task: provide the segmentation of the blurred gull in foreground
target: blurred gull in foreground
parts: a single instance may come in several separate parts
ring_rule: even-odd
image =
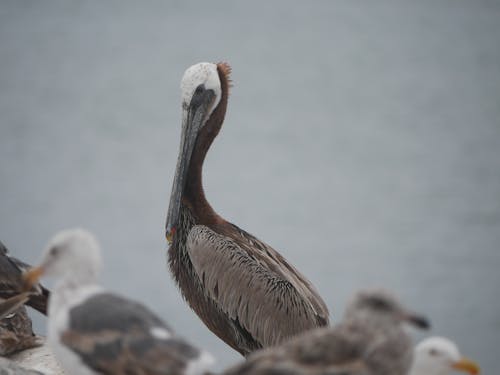
[[[474,362],[466,358],[462,357],[456,344],[450,340],[442,337],[430,337],[419,343],[415,350],[414,361],[409,375],[448,375],[454,370],[466,372],[473,375],[478,374],[480,370],[478,365]]]
[[[57,277],[57,282],[52,293],[49,304],[48,340],[56,357],[66,372],[73,375],[100,373],[127,374],[181,374],[194,375],[204,372],[206,367],[212,363],[211,356],[195,348],[183,340],[175,336],[163,322],[141,304],[108,292],[96,283],[101,261],[99,247],[93,235],[83,229],[61,231],[50,242],[39,267],[31,269],[26,275],[27,288],[44,275]]]
[[[226,371],[224,375],[260,375],[301,374],[385,375],[406,375],[412,362],[413,352],[412,342],[403,329],[403,323],[408,323],[423,329],[429,328],[429,324],[425,318],[406,309],[394,298],[385,291],[373,290],[359,292],[349,304],[342,322],[332,328],[321,328],[307,332],[279,346],[255,353],[249,357],[247,361]]]

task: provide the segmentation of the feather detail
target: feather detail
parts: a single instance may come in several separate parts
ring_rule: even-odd
[[[220,72],[221,72],[227,82],[228,88],[232,88],[233,86],[233,82],[231,77],[232,69],[230,65],[226,62],[220,62],[216,64],[219,71]]]

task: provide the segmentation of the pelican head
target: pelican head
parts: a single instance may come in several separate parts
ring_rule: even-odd
[[[190,106],[195,96],[202,97],[203,92],[211,91],[215,96],[213,102],[208,111],[208,115],[212,112],[220,100],[221,94],[221,85],[216,64],[212,63],[198,63],[188,68],[185,72],[181,81],[182,106],[185,111]]]
[[[450,340],[442,337],[431,337],[424,340],[417,345],[415,349],[414,362],[409,375],[418,375],[422,374],[431,375],[445,375],[449,374],[454,370],[466,372],[470,374],[479,374],[479,366],[474,362],[464,357],[462,357],[456,344]]]
[[[171,241],[178,221],[182,194],[185,186],[191,159],[200,130],[205,126],[212,113],[219,103],[222,95],[221,84],[217,64],[211,63],[198,63],[188,68],[184,74],[181,83],[182,109],[182,131],[180,148],[167,217],[166,226],[166,235],[169,242]]]

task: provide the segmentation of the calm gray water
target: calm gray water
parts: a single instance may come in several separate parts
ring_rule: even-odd
[[[208,156],[205,169],[206,195],[220,214],[274,246],[314,282],[330,307],[333,321],[339,320],[348,297],[358,288],[375,285],[393,289],[408,305],[431,316],[434,333],[456,339],[464,353],[478,360],[487,375],[497,372],[500,337],[500,7],[499,1],[371,1],[301,2],[297,1],[209,3],[151,1],[9,1],[0,2],[0,237],[23,261],[36,262],[45,243],[56,230],[78,225],[94,231],[102,243],[105,264],[102,282],[106,287],[146,303],[181,334],[217,355],[219,369],[240,358],[206,329],[184,303],[166,270],[166,246],[163,229],[180,136],[180,80],[184,70],[194,62],[227,60],[233,65],[234,86],[224,127]],[[35,317],[38,330],[44,331],[45,321],[41,316]]]

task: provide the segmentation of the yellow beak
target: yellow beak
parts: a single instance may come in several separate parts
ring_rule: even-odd
[[[43,275],[44,271],[43,267],[39,266],[40,267],[34,267],[30,269],[30,270],[23,274],[23,279],[24,283],[23,288],[25,291],[29,291],[38,281],[42,275]]]
[[[475,375],[475,374],[479,374],[480,370],[479,366],[473,361],[467,358],[463,358],[458,361],[454,363],[453,363],[452,367],[457,370],[460,370]]]

